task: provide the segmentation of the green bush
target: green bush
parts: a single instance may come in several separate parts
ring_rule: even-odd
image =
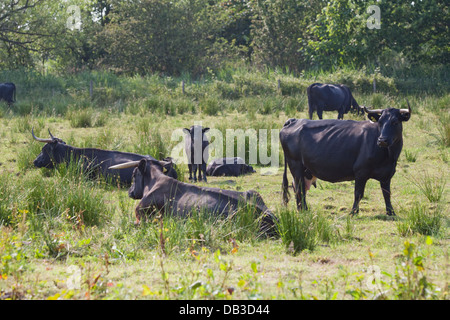
[[[224,104],[216,97],[205,97],[207,98],[203,99],[199,102],[199,106],[202,112],[210,116],[216,116],[219,112],[223,113],[224,111]]]

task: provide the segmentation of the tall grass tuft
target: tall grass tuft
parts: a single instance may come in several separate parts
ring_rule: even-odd
[[[405,149],[404,152],[405,157],[408,162],[416,162],[417,158],[417,152],[415,152]]]
[[[257,217],[253,206],[249,205],[242,205],[235,214],[229,216],[219,215],[214,215],[205,210],[194,210],[185,217],[175,216],[169,211],[157,213],[144,222],[144,230],[140,231],[141,242],[145,242],[151,247],[163,247],[165,254],[169,254],[175,251],[182,252],[188,249],[190,250],[204,248],[214,251],[225,246],[234,246],[238,242],[248,242],[253,243],[263,237],[260,228],[261,219]]]
[[[450,147],[450,114],[448,113],[440,115],[439,118],[439,122],[437,127],[438,131],[438,135],[436,137],[440,146],[445,147]]]
[[[145,155],[150,155],[157,159],[161,159],[165,157],[169,154],[170,147],[167,140],[161,133],[159,127],[155,126],[150,126],[148,122],[144,120],[141,120],[136,127],[137,135],[137,144],[134,145],[134,152]]]
[[[433,177],[428,174],[428,172],[424,172],[423,175],[419,175],[415,178],[411,178],[412,183],[417,186],[430,202],[434,203],[439,202],[442,198],[447,183],[446,176],[442,175],[441,177]]]
[[[28,191],[25,205],[26,209],[30,211],[50,218],[63,216],[68,219],[81,219],[83,224],[88,226],[99,225],[109,216],[109,208],[106,206],[101,189],[97,188],[98,182],[92,172],[85,171],[81,162],[71,161],[67,166],[64,164],[59,165],[56,170],[42,169],[42,172],[47,172],[51,177],[46,177],[34,175],[27,176],[23,181],[23,189]]]
[[[225,107],[222,101],[217,97],[209,96],[199,102],[199,106],[202,112],[210,116],[214,116],[218,115],[219,112],[223,113],[225,108]]]
[[[29,143],[27,148],[23,148],[18,151],[17,158],[17,164],[19,171],[19,172],[23,173],[25,171],[29,169],[33,169],[34,167],[33,162],[35,158],[39,155],[44,144],[42,143],[37,142],[33,141],[34,142]]]
[[[422,204],[416,203],[410,210],[405,212],[405,217],[397,223],[397,230],[400,235],[406,237],[415,234],[420,234],[425,235],[434,236],[438,235],[442,227],[443,223],[443,219],[444,215],[442,211],[442,207],[440,206],[435,207],[434,209]]]
[[[332,237],[332,228],[330,222],[325,218],[323,214],[307,211],[298,212],[294,210],[290,210],[286,208],[281,208],[278,213],[278,227],[281,239],[289,253],[296,254],[304,250],[313,251],[320,241],[330,241]]]
[[[22,211],[47,219],[60,218],[88,226],[99,225],[108,218],[110,211],[103,198],[102,190],[97,187],[98,182],[91,179],[90,174],[83,171],[81,164],[75,162],[67,166],[61,165],[55,170],[44,169],[31,171],[19,179],[21,183],[14,181],[16,177],[6,173],[0,174],[0,198],[2,199],[0,207],[0,219],[2,224],[9,224],[15,212]]]
[[[80,109],[70,108],[67,113],[66,116],[70,122],[71,126],[74,128],[86,128],[93,127],[94,123],[94,114],[93,110],[89,108],[85,109]]]

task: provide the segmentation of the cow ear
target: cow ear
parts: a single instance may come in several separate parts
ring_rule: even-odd
[[[377,113],[369,113],[367,116],[369,117],[367,118],[373,122],[378,122],[379,118],[380,118],[381,114]]]
[[[190,134],[190,130],[187,128],[183,128],[183,132],[187,133],[185,134]]]
[[[210,130],[210,129],[208,126],[207,128],[203,128],[202,131],[204,133]]]
[[[139,163],[138,165],[138,169],[143,173],[145,173],[147,165],[147,163],[146,159],[142,159]]]
[[[405,122],[409,120],[411,115],[410,113],[402,113],[401,116],[401,121]]]

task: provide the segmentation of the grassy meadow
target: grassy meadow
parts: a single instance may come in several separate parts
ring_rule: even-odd
[[[399,80],[354,70],[341,70],[328,74],[308,74],[297,76],[271,70],[265,72],[226,69],[196,81],[185,75],[179,78],[161,77],[120,77],[107,73],[83,73],[66,77],[24,72],[2,72],[1,76],[17,84],[17,102],[10,108],[2,102],[0,107],[0,299],[357,299],[448,299],[449,259],[450,96],[446,85],[431,91],[432,77]],[[357,217],[349,216],[353,198],[353,182],[331,184],[320,180],[307,194],[308,212],[297,212],[293,198],[285,209],[281,204],[281,183],[284,163],[280,145],[279,170],[268,175],[266,166],[255,164],[256,174],[239,177],[209,177],[208,182],[198,184],[241,191],[253,189],[259,192],[267,205],[278,217],[281,236],[275,239],[267,239],[258,235],[258,229],[246,208],[232,220],[214,218],[200,212],[184,220],[171,217],[158,217],[137,227],[133,226],[136,201],[128,198],[127,189],[99,179],[90,181],[76,164],[54,170],[34,168],[33,161],[44,145],[32,139],[31,128],[38,137],[48,138],[48,131],[73,146],[98,148],[149,154],[157,158],[167,157],[179,142],[171,139],[174,130],[189,127],[196,122],[226,134],[226,129],[280,130],[287,118],[307,118],[306,86],[314,82],[343,83],[349,86],[359,104],[374,108],[406,108],[406,97],[411,104],[412,116],[403,126],[404,144],[391,185],[392,201],[397,217],[387,217],[378,181],[369,180]],[[179,179],[187,182],[188,172],[186,164],[178,164]],[[359,116],[348,113],[343,119],[364,120]],[[337,112],[324,112],[324,118],[337,118]],[[375,77],[376,93],[372,90]]]

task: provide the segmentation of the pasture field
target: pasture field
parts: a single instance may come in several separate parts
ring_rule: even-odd
[[[236,74],[198,83],[188,81],[183,93],[178,79],[131,78],[125,83],[113,84],[120,78],[96,77],[93,95],[89,95],[87,77],[68,80],[49,76],[34,79],[31,75],[17,77],[17,103],[10,109],[5,105],[0,106],[0,299],[329,299],[448,299],[449,257],[450,97],[448,93],[399,93],[390,79],[378,78],[378,93],[372,93],[371,81],[357,72],[346,76],[322,75],[320,81],[351,82],[354,95],[359,104],[377,108],[391,107],[405,108],[407,97],[412,107],[412,118],[403,125],[404,145],[392,183],[392,201],[397,217],[387,217],[379,183],[369,179],[357,217],[349,216],[353,198],[353,182],[331,183],[320,181],[306,196],[310,211],[297,213],[293,198],[285,209],[281,204],[281,183],[284,163],[280,145],[279,168],[267,174],[268,167],[254,165],[257,173],[240,177],[209,177],[208,182],[198,184],[241,191],[253,189],[259,192],[268,206],[280,220],[281,236],[275,239],[262,238],[245,208],[237,218],[229,220],[215,219],[198,212],[185,220],[169,217],[156,217],[138,227],[134,226],[134,209],[138,201],[130,199],[125,188],[104,181],[88,179],[76,164],[54,170],[33,168],[33,161],[44,145],[32,139],[31,128],[38,137],[48,138],[48,130],[71,146],[100,148],[149,154],[159,158],[169,155],[179,141],[170,141],[174,130],[189,127],[197,122],[223,133],[228,129],[280,130],[287,118],[307,118],[306,85],[314,79],[298,79],[285,74],[281,79],[281,88],[277,88],[276,77],[251,74]],[[187,165],[179,163],[180,180],[188,181]],[[346,114],[343,119],[363,120],[358,115]],[[324,112],[324,118],[337,118],[336,112]]]

